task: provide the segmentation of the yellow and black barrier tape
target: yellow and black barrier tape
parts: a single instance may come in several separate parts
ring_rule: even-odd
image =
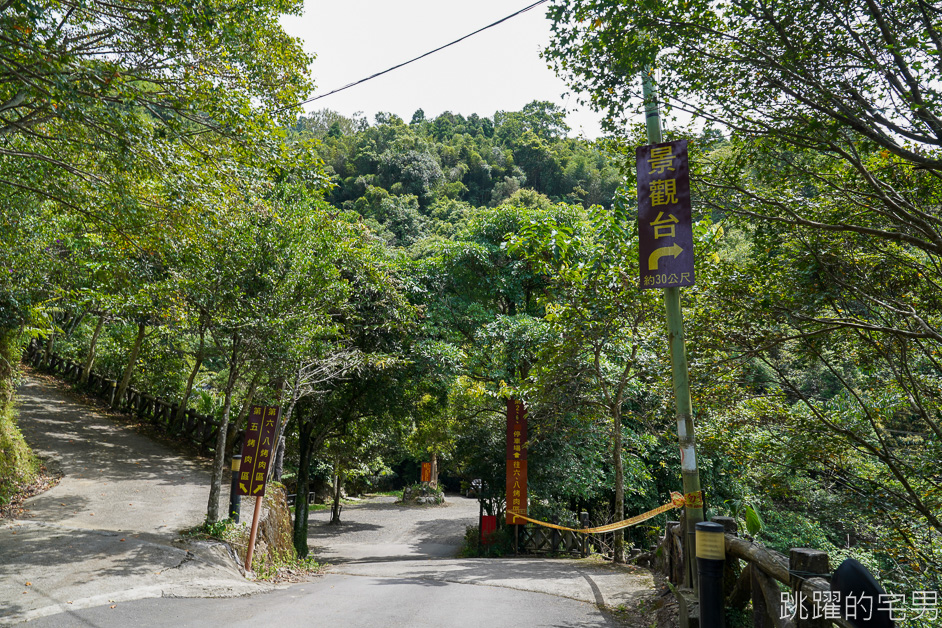
[[[692,507],[699,507],[692,504],[699,504],[702,508],[702,494],[698,492],[685,496],[678,492],[671,492],[671,502],[631,518],[615,523],[593,528],[576,529],[541,521],[522,515],[514,513],[508,513],[511,517],[524,520],[541,526],[559,530],[587,534],[591,534],[609,532],[633,526],[643,522],[667,511],[683,507],[689,503]]]

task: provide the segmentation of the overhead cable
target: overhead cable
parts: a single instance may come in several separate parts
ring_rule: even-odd
[[[548,1],[549,0],[538,0],[532,4],[509,15],[462,37],[419,56],[391,67],[367,77],[328,92],[303,101],[289,107],[283,107],[277,111],[281,111],[297,106],[301,106],[337,93],[353,87],[388,73],[417,61],[458,43],[526,12]]]

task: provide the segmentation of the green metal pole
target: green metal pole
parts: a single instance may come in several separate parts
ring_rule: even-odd
[[[664,288],[664,297],[675,400],[677,428],[681,459],[683,489],[685,496],[699,497],[701,489],[696,457],[696,446],[692,405],[690,396],[688,366],[686,354],[682,312],[679,287]],[[692,588],[697,589],[697,579],[694,574],[695,538],[695,524],[704,521],[702,501],[685,505],[685,534],[684,555],[687,584]],[[653,70],[644,73],[642,83],[645,106],[647,138],[650,144],[662,143],[662,137],[656,89],[653,78]]]

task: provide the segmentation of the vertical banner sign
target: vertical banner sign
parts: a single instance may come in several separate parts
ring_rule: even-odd
[[[242,448],[242,459],[237,490],[237,494],[258,497],[265,495],[268,472],[275,449],[273,445],[280,412],[278,407],[254,406],[249,416]]]
[[[507,430],[506,441],[507,445],[506,504],[507,523],[511,525],[524,524],[524,520],[518,519],[515,514],[528,515],[527,486],[527,427],[526,412],[523,402],[515,399],[507,399]]]
[[[638,200],[640,284],[642,289],[694,286],[694,263],[687,140],[638,147],[636,153]]]
[[[422,463],[421,470],[421,482],[426,483],[431,482],[431,463]]]

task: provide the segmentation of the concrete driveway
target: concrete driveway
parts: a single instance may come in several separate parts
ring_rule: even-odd
[[[449,583],[506,588],[562,597],[608,608],[633,607],[651,595],[655,588],[651,573],[644,569],[588,559],[553,559],[533,557],[473,558],[456,559],[466,526],[477,524],[478,501],[457,496],[448,496],[445,506],[406,507],[394,503],[394,498],[379,498],[343,509],[341,525],[328,525],[329,512],[312,513],[308,539],[316,556],[330,564],[330,573],[382,579],[405,579],[437,584]]]
[[[72,399],[58,384],[40,377],[27,379],[18,391],[19,425],[27,441],[49,466],[64,474],[59,485],[25,502],[26,513],[20,520],[0,520],[0,624],[9,624],[70,610],[148,597],[187,596],[232,596],[268,590],[272,587],[245,581],[220,544],[200,542],[184,544],[177,533],[204,521],[210,475],[206,462],[183,456]]]

